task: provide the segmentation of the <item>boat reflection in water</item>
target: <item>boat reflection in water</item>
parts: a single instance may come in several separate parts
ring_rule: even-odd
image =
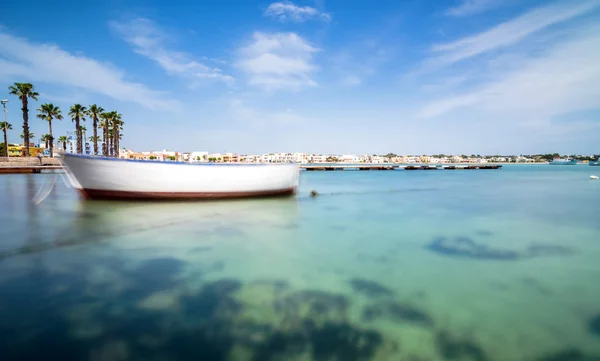
[[[71,184],[87,199],[214,199],[294,195],[298,185],[299,165],[291,163],[271,164],[228,164],[200,163],[192,164],[171,162],[130,160],[63,154],[63,162]]]

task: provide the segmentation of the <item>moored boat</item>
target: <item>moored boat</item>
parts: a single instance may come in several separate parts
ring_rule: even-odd
[[[600,159],[596,161],[590,161],[589,164],[591,166],[600,166]]]
[[[270,164],[204,163],[186,163],[120,159],[64,154],[63,161],[67,175],[72,185],[80,191],[83,196],[89,199],[211,199],[294,195],[298,184],[299,165],[291,163]]]
[[[575,159],[570,159],[568,158],[564,159],[556,158],[554,159],[547,164],[552,165],[575,165],[577,164],[577,160]]]

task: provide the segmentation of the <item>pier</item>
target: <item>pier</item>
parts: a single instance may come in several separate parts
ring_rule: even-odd
[[[485,170],[500,169],[503,165],[481,164],[457,165],[397,165],[381,164],[359,165],[353,164],[343,165],[337,164],[333,165],[327,164],[322,165],[300,165],[301,169],[308,171],[342,171],[346,170],[365,171],[397,170],[478,170]]]
[[[62,166],[50,165],[35,166],[29,165],[7,166],[2,165],[0,168],[0,174],[24,174],[41,173],[45,170],[62,170],[63,168]]]

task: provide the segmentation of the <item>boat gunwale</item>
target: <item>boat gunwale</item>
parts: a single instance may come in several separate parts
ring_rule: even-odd
[[[127,162],[142,163],[154,163],[166,165],[209,166],[278,166],[295,166],[299,168],[299,164],[291,162],[285,163],[216,163],[212,162],[200,163],[191,163],[175,161],[148,160],[128,159],[116,158],[100,156],[83,155],[67,153],[61,156],[64,157],[70,157],[87,159],[94,160],[117,161]]]

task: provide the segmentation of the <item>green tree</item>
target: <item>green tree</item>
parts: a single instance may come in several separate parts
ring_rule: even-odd
[[[68,137],[66,136],[60,136],[58,140],[59,143],[62,143],[64,153],[65,151],[66,153],[66,146],[68,141]]]
[[[93,131],[94,155],[98,155],[98,142],[99,138],[97,132],[99,118],[104,111],[105,110],[101,107],[97,106],[96,104],[93,104],[89,106],[87,113],[88,117],[92,119],[93,123]]]
[[[49,148],[50,157],[53,157],[53,152],[54,144],[53,146],[54,141],[52,127],[52,120],[55,119],[62,120],[63,118],[60,108],[50,103],[40,105],[42,106],[36,110],[40,113],[36,116],[40,119],[48,121],[49,129],[48,139],[46,142],[46,147]]]
[[[21,110],[23,115],[23,130],[24,138],[31,139],[29,135],[28,114],[28,99],[30,98],[37,101],[38,93],[34,91],[34,86],[30,83],[13,83],[15,84],[9,87],[9,94],[17,96],[21,100],[22,106]],[[29,156],[29,142],[25,142],[24,156],[27,157]]]
[[[45,144],[45,148],[49,148],[49,144],[50,136],[49,134],[43,134],[41,137],[41,142],[42,140]]]
[[[35,134],[33,132],[29,132],[29,140],[31,140],[35,138]],[[25,137],[23,133],[21,133],[20,136],[21,139],[24,139]],[[28,141],[27,143],[29,143]]]
[[[76,150],[77,154],[82,154],[83,150],[82,141],[82,134],[80,121],[85,121],[85,117],[87,113],[87,108],[79,104],[74,104],[70,109],[69,114],[75,123],[76,129],[76,137],[77,141]]]
[[[151,160],[153,160],[157,159],[157,157],[153,155],[149,156],[150,161]]]
[[[12,130],[12,126],[10,123],[6,122],[0,122],[0,128],[2,129],[4,136],[4,153],[7,158],[8,156],[8,149],[7,132],[8,130]]]
[[[116,112],[115,111],[111,120],[112,130],[112,135],[113,155],[117,157],[118,157],[119,151],[119,142],[121,138],[121,133],[120,135],[121,128],[124,123],[122,120],[122,115]]]
[[[109,132],[108,132],[111,115],[112,112],[104,112],[99,115],[100,121],[99,125],[102,129],[102,155],[105,157],[109,156],[108,155],[108,142]]]

